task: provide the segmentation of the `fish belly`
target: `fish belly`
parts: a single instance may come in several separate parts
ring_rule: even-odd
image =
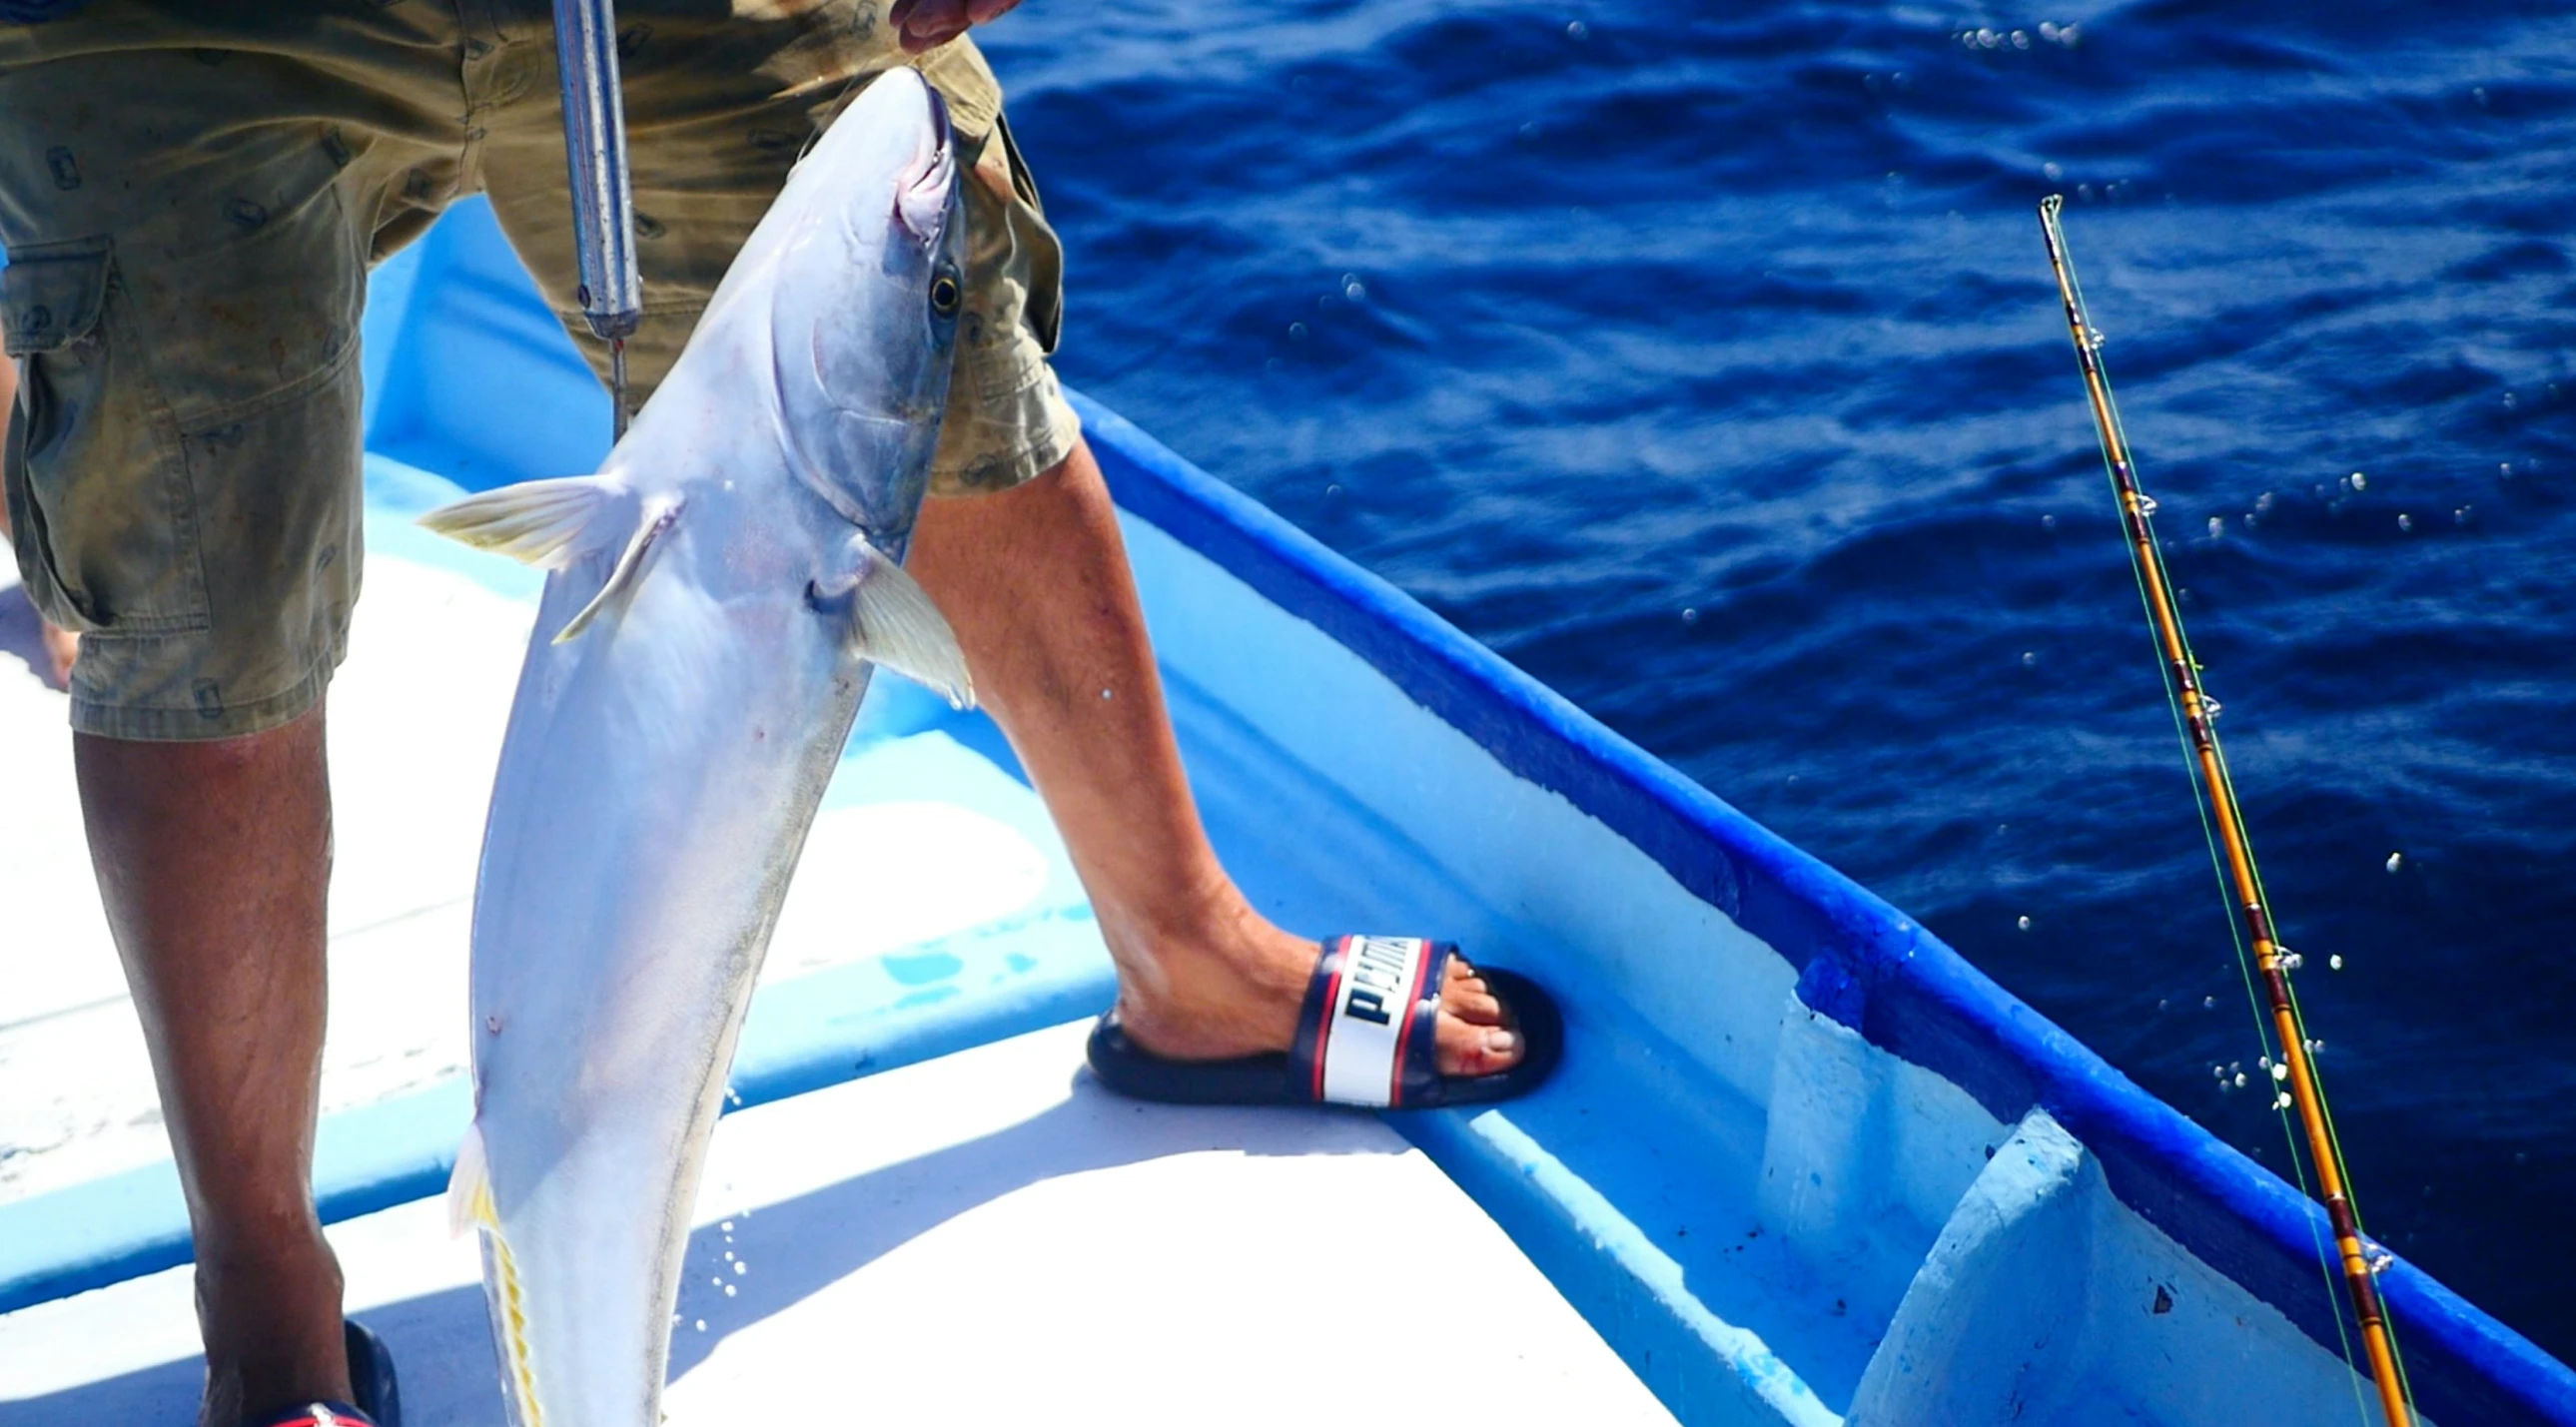
[[[545,637],[588,597],[561,575],[550,584],[499,769],[477,898],[473,965],[478,1131],[491,1189],[487,1280],[504,1367],[521,1427],[656,1427],[679,1271],[699,1173],[743,1013],[794,864],[867,684],[867,667],[848,658],[798,590],[726,591],[683,577],[691,552],[676,548],[616,622],[558,646]]]

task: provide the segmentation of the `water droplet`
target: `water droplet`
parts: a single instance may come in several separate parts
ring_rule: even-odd
[[[2211,538],[2217,538],[2222,536],[2225,529],[2224,517],[2214,516],[2209,518],[2207,524],[2208,532]]]
[[[2019,50],[2027,50],[2030,46],[2030,37],[2027,32],[2020,30],[2014,30],[2010,37],[2012,45]]]
[[[707,1328],[706,1320],[702,1319],[696,1319],[694,1325],[695,1331],[703,1333]]]
[[[2042,528],[2053,530],[2056,525],[2056,517],[2052,514],[2046,514],[2041,519]]]
[[[2466,526],[2470,521],[2473,507],[2467,506],[2456,508],[2454,513],[2455,525]]]
[[[735,1285],[729,1284],[725,1284],[723,1287],[723,1294],[729,1298],[737,1296],[738,1291]]]
[[[2025,932],[2031,929],[2031,918],[2027,915],[2022,915],[2017,918],[2018,929]]]
[[[2042,165],[2043,174],[2049,181],[2055,181],[2062,178],[2063,171],[2061,165],[2054,162],[2047,162]]]
[[[2255,510],[2260,513],[2268,513],[2276,503],[2276,498],[2273,492],[2267,491],[2259,495],[2255,505]]]
[[[2293,1103],[2292,1098],[2287,1092],[2277,1093],[2274,1102],[2274,1108],[2277,1110],[2289,1108]]]
[[[2330,954],[2329,961],[2329,969],[2340,972],[2344,967],[2344,960],[2340,954]]]
[[[2510,479],[2513,474],[2513,465],[2509,462],[2500,463],[2499,470],[2500,476],[2505,479]]]
[[[2398,527],[2403,531],[2411,531],[2413,524],[2410,514],[2400,513],[2397,518]]]
[[[1695,607],[1685,607],[1680,614],[1684,623],[1689,624],[1696,623],[1699,617],[1699,613]]]
[[[2360,471],[2354,471],[2348,478],[2353,489],[2358,490],[2367,489],[2367,478],[2365,473]]]
[[[730,1220],[725,1220],[720,1225],[720,1231],[729,1234],[734,1231],[734,1222]]]
[[[747,1264],[738,1260],[733,1263],[733,1272],[738,1277],[747,1272]]]
[[[1294,340],[1302,340],[1308,335],[1308,330],[1303,321],[1289,323],[1288,334]]]
[[[1567,24],[1566,33],[1569,38],[1578,41],[1588,38],[1589,32],[1588,26],[1584,21],[1577,20]]]
[[[2512,409],[2517,406],[2517,398],[2515,392],[2508,391],[2503,394],[2502,403],[2505,408]]]
[[[2204,1009],[2214,1009],[2216,1003],[2214,996],[2204,996]]]
[[[2232,1082],[2235,1087],[2244,1088],[2248,1083],[2247,1076],[2240,1071],[2234,1074]]]
[[[2021,656],[2021,662],[2024,667],[2034,667],[2036,662],[2035,651],[2025,651]]]
[[[2397,873],[2403,864],[2403,852],[2392,852],[2386,860],[2384,865],[2387,872],[2391,874]]]
[[[1354,302],[1365,300],[1366,290],[1363,284],[1354,279],[1347,282],[1343,290],[1345,297]]]
[[[2277,1082],[2286,1080],[2290,1072],[2286,1064],[2275,1063],[2271,1067],[2271,1076]]]

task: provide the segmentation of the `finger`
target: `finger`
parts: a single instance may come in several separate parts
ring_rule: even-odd
[[[907,52],[918,53],[949,41],[965,31],[971,20],[963,0],[910,0],[889,17],[899,28],[902,46]]]

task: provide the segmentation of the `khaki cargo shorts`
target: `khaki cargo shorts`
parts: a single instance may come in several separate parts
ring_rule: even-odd
[[[240,736],[285,723],[313,707],[341,657],[362,563],[360,314],[368,268],[422,232],[452,200],[478,191],[597,370],[607,357],[580,317],[548,0],[347,0],[157,7],[134,0],[94,0],[62,21],[0,29],[0,324],[24,377],[6,448],[6,494],[21,575],[47,617],[86,635],[72,679],[73,726],[113,738],[167,740]],[[630,384],[639,401],[676,360],[699,313],[801,152],[870,76],[905,63],[878,0],[790,3],[624,0],[619,35],[647,313],[629,348]],[[956,370],[931,487],[942,495],[1005,488],[1070,455],[1079,428],[1047,365],[1060,319],[1060,250],[1002,119],[998,83],[963,39],[915,62],[948,97],[960,144],[968,254]]]

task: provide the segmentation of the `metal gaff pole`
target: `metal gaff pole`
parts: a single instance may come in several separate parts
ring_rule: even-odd
[[[624,342],[640,325],[642,296],[612,0],[554,0],[553,8],[579,278],[578,298],[591,331],[609,343],[614,437],[623,439],[628,422]]]

